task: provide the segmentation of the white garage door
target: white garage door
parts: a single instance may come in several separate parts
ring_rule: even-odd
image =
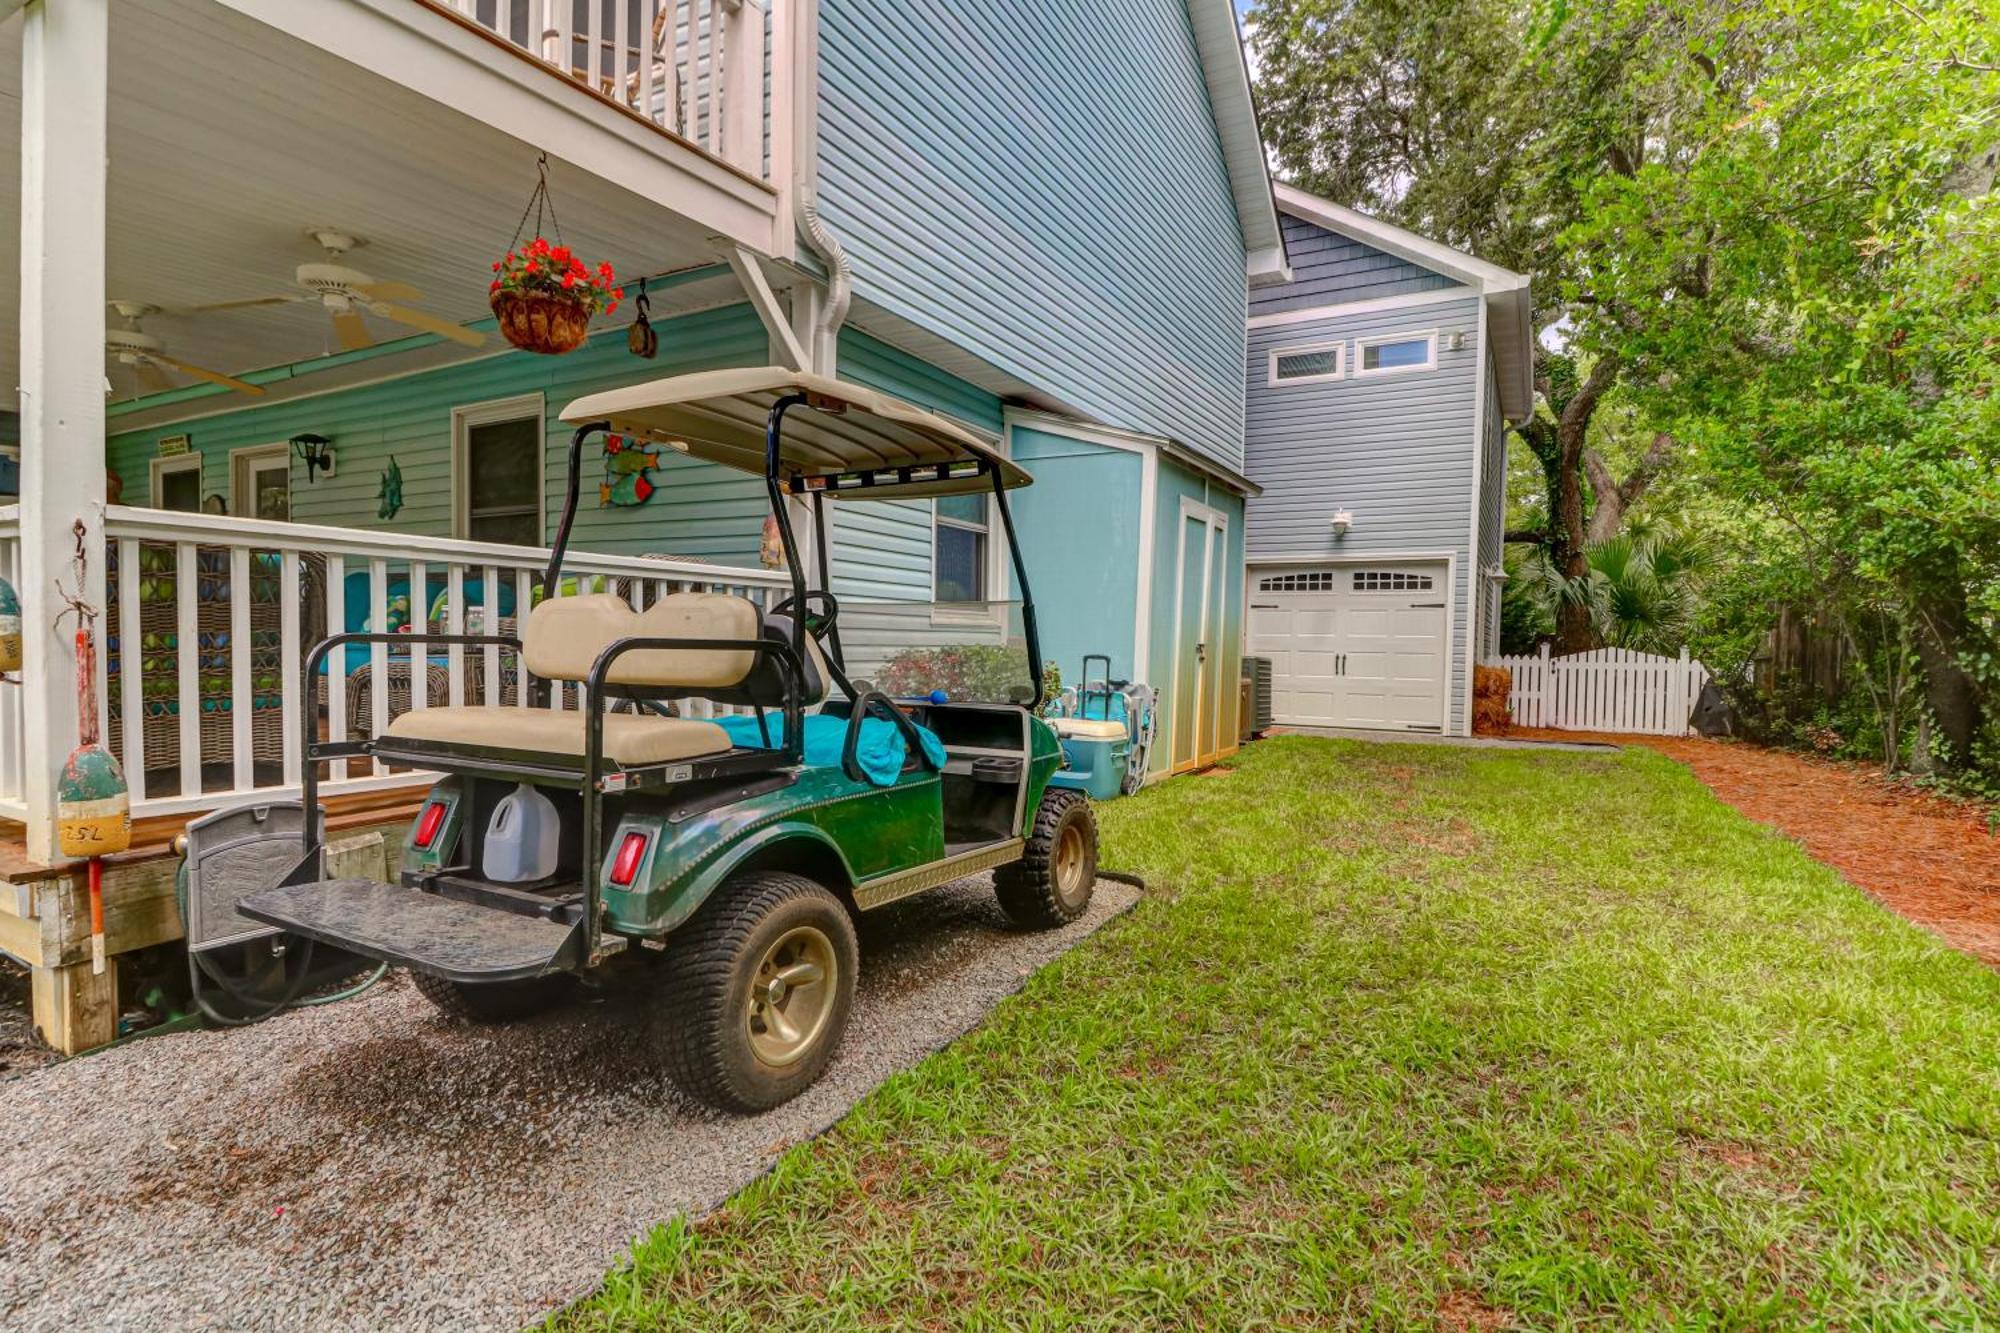
[[[1448,655],[1446,566],[1440,562],[1252,570],[1248,625],[1249,652],[1273,660],[1273,719],[1280,724],[1401,730],[1442,730]]]

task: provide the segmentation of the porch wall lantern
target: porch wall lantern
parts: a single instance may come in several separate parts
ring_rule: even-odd
[[[322,473],[330,477],[334,475],[335,461],[331,438],[313,433],[300,433],[290,438],[289,443],[294,454],[304,466],[308,485],[313,482],[317,474]]]
[[[1342,537],[1347,534],[1353,522],[1353,516],[1349,510],[1343,508],[1335,511],[1331,518],[1331,526],[1335,537]]]

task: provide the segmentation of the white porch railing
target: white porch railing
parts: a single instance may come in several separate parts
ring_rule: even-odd
[[[474,22],[537,56],[560,72],[760,180],[766,177],[766,89],[768,30],[763,0],[580,0],[428,0]]]
[[[1514,725],[1569,730],[1680,736],[1688,734],[1691,715],[1710,674],[1701,663],[1690,659],[1685,647],[1677,659],[1613,647],[1554,658],[1544,644],[1537,656],[1497,657],[1485,664],[1508,669],[1511,675],[1509,705]]]
[[[323,739],[337,741],[380,734],[392,716],[416,707],[492,701],[530,708],[528,677],[518,655],[495,647],[351,645],[335,650],[310,686],[300,680],[304,656],[321,637],[348,630],[430,626],[450,634],[513,629],[533,604],[548,553],[542,549],[114,506],[106,510],[108,604],[99,620],[99,703],[107,743],[119,757],[131,785],[135,818],[214,808],[249,795],[295,796],[300,784],[302,723],[309,715]],[[558,595],[615,590],[639,608],[674,590],[730,591],[769,606],[790,590],[785,575],[774,571],[571,551]],[[19,690],[0,691],[0,816],[25,819]],[[329,795],[424,783],[427,777],[358,761],[335,763],[320,790]],[[0,574],[15,580],[20,555],[16,512],[0,508]],[[568,687],[540,707],[577,708],[580,687]],[[49,614],[24,592],[24,619]],[[694,700],[691,716],[709,711]]]

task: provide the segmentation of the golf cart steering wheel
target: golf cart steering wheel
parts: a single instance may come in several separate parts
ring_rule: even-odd
[[[804,628],[816,642],[823,644],[835,624],[838,613],[838,602],[831,593],[821,590],[806,592],[803,599],[804,612],[803,619]],[[769,614],[777,616],[791,616],[798,598],[788,597],[771,608]]]

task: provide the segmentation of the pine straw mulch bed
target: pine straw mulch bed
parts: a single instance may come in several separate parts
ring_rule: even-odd
[[[1747,817],[1798,841],[1811,856],[1832,867],[1894,911],[1990,965],[2000,969],[2000,831],[1995,828],[1996,810],[1914,789],[1864,765],[1824,760],[1736,741],[1602,734],[1515,728],[1510,737],[1647,745],[1688,766],[1716,795]]]

